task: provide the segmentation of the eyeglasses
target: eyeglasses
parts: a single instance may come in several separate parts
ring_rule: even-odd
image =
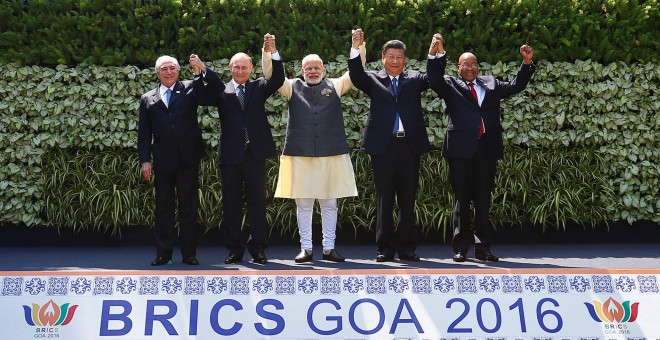
[[[478,69],[478,65],[476,64],[459,64],[459,66],[464,68],[467,69]]]

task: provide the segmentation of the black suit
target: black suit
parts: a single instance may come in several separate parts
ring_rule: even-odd
[[[245,110],[241,106],[232,82],[224,84],[215,72],[208,68],[203,81],[201,78],[195,81],[195,87],[202,105],[218,105],[221,131],[219,147],[219,157],[222,187],[224,229],[225,227],[226,244],[231,253],[241,254],[245,251],[240,236],[242,221],[242,208],[243,186],[245,186],[248,222],[251,228],[248,244],[251,253],[267,248],[266,188],[265,160],[276,155],[276,148],[266,114],[264,104],[268,97],[275,93],[284,81],[284,68],[281,60],[273,60],[273,74],[269,80],[262,78],[245,83]],[[249,143],[246,148],[244,133],[246,128],[249,138]],[[208,84],[204,86],[204,79]]]
[[[356,57],[348,61],[351,80],[356,87],[364,92],[371,98],[370,111],[363,136],[361,151],[368,153],[371,157],[374,179],[377,195],[377,214],[376,241],[379,253],[391,255],[395,252],[406,255],[414,252],[416,248],[416,230],[414,208],[419,175],[420,155],[431,150],[421,106],[421,93],[429,88],[427,76],[415,71],[404,71],[398,77],[398,96],[394,95],[391,79],[384,70],[378,71],[365,71],[360,59]],[[398,138],[392,135],[397,111],[405,129],[405,137]],[[392,215],[395,197],[399,208],[396,232]]]
[[[458,77],[445,76],[446,57],[444,56],[429,63],[428,69],[430,85],[445,101],[449,118],[448,125],[442,149],[442,155],[448,160],[450,171],[450,180],[455,196],[455,206],[453,216],[454,237],[452,243],[454,251],[465,253],[474,240],[475,235],[479,240],[477,251],[490,250],[491,235],[489,217],[490,196],[493,188],[497,161],[503,157],[503,147],[500,103],[502,99],[522,91],[530,80],[535,69],[535,65],[521,65],[515,78],[509,82],[501,81],[491,76],[479,76],[474,81],[485,91],[481,105],[475,100],[466,81]],[[474,235],[470,226],[470,213],[469,204],[474,201],[475,210]],[[482,118],[485,128],[485,134],[479,139],[479,127]]]
[[[150,91],[143,95],[140,100],[138,135],[138,150],[141,163],[153,161],[153,168],[155,176],[155,236],[157,247],[157,256],[171,258],[176,237],[175,230],[175,209],[178,209],[180,232],[179,236],[183,258],[196,257],[196,236],[198,200],[198,178],[199,164],[204,152],[204,146],[200,128],[197,119],[197,104],[191,81],[180,81],[175,83],[168,108],[161,99],[159,88]]]

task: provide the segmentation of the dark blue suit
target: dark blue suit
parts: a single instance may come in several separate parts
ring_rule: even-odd
[[[197,103],[191,81],[179,81],[175,83],[168,108],[161,99],[158,87],[142,95],[140,101],[138,136],[138,148],[140,163],[153,161],[155,188],[155,235],[157,247],[157,256],[171,258],[176,237],[175,228],[175,209],[178,209],[180,231],[179,236],[183,258],[196,257],[196,239],[198,199],[198,176],[199,164],[205,150],[200,128],[197,119]],[[175,206],[175,196],[179,204]]]
[[[415,199],[419,177],[420,155],[432,149],[428,139],[421,103],[421,93],[429,88],[427,76],[416,71],[405,70],[398,77],[398,96],[395,96],[391,80],[385,70],[377,71],[365,71],[360,58],[353,58],[348,61],[351,80],[355,86],[371,98],[370,111],[363,136],[361,151],[368,153],[371,157],[374,179],[377,195],[377,212],[376,241],[379,253],[391,256],[397,251],[400,257],[413,254],[416,248]],[[405,130],[405,137],[393,137],[394,120],[398,111]],[[395,197],[399,208],[396,232],[392,215]]]
[[[448,161],[450,172],[450,180],[455,196],[455,205],[453,217],[454,237],[452,243],[455,252],[465,253],[474,240],[475,235],[479,240],[477,251],[489,250],[491,240],[489,216],[490,195],[494,185],[496,162],[503,157],[503,146],[500,104],[501,100],[523,90],[531,78],[535,69],[535,65],[521,65],[515,78],[509,82],[499,80],[491,76],[479,76],[474,80],[485,92],[481,106],[474,98],[466,81],[460,78],[444,75],[446,56],[430,61],[428,67],[429,81],[432,89],[445,100],[449,121],[441,153]],[[470,201],[474,202],[475,209],[474,234],[470,227]],[[480,119],[484,120],[485,134],[479,139]]]
[[[248,247],[251,253],[267,248],[266,190],[265,160],[276,155],[276,147],[272,137],[271,128],[266,116],[265,101],[281,87],[284,81],[284,68],[281,60],[273,60],[273,73],[270,79],[259,78],[245,83],[245,110],[241,106],[233,82],[223,83],[216,73],[208,68],[203,81],[201,78],[195,81],[195,87],[202,105],[217,105],[219,114],[221,130],[219,148],[219,159],[221,171],[223,210],[223,222],[225,230],[226,244],[231,253],[243,254],[245,248],[242,244],[240,234],[242,223],[242,199],[244,185],[247,204],[247,217],[251,229]],[[249,143],[247,148],[244,141],[244,128],[248,131]]]

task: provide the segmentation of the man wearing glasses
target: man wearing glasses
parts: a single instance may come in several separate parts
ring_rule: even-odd
[[[495,262],[500,259],[491,252],[491,225],[489,219],[489,211],[490,197],[494,184],[497,161],[503,157],[503,146],[500,103],[502,99],[524,90],[535,70],[533,62],[533,49],[527,45],[520,46],[520,51],[523,61],[514,79],[508,82],[499,80],[491,76],[478,76],[478,63],[475,55],[468,52],[461,54],[458,63],[458,77],[444,76],[446,61],[441,34],[435,34],[434,39],[436,46],[434,50],[444,54],[438,58],[429,62],[428,71],[430,87],[445,101],[449,118],[448,125],[442,149],[442,156],[448,160],[450,181],[455,197],[455,203],[452,222],[454,228],[452,246],[454,252],[453,261],[462,263],[466,260],[468,248],[475,242],[475,258],[480,261],[490,261]],[[474,204],[474,229],[470,220],[470,202]]]

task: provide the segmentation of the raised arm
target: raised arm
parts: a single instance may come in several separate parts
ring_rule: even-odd
[[[225,85],[216,73],[207,67],[197,55],[191,53],[190,60],[190,64],[193,69],[194,76],[193,87],[193,91],[195,98],[199,105],[208,106],[216,106],[220,104],[220,99],[225,89]]]
[[[429,58],[427,61],[427,76],[431,89],[441,97],[443,97],[447,93],[446,89],[447,85],[444,79],[446,64],[446,52],[444,48],[444,43],[442,35],[440,33],[436,33],[433,37],[429,49]]]
[[[364,59],[352,55],[355,53],[351,53],[352,58],[350,58],[348,62],[350,78],[354,86],[368,94],[369,94],[371,85],[370,79],[365,70],[364,65]],[[352,49],[353,51],[359,46],[364,44],[364,32],[359,28],[352,31]]]

